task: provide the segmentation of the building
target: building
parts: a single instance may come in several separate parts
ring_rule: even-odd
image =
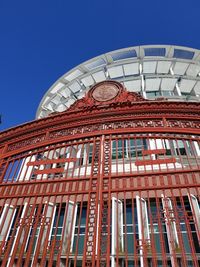
[[[76,266],[147,267],[151,266],[180,267],[200,267],[200,88],[200,51],[184,47],[166,46],[141,46],[114,51],[85,62],[64,75],[47,91],[38,108],[36,120],[5,131],[0,134],[0,266]]]

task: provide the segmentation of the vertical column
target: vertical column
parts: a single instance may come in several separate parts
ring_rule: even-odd
[[[13,221],[15,216],[16,210],[12,205],[6,204],[5,205],[2,212],[0,219],[0,241],[1,249],[4,250],[6,243],[8,239],[9,233],[12,226]]]
[[[14,261],[16,257],[18,259],[18,263],[20,266],[20,263],[24,254],[25,249],[26,250],[28,242],[32,224],[34,219],[34,211],[29,203],[25,202],[22,208],[22,212],[18,222],[17,221],[16,227],[14,230],[15,234],[13,243],[8,260],[7,266],[11,266],[12,264],[14,267]]]
[[[192,194],[188,194],[188,196],[192,212],[194,220],[196,231],[199,243],[200,245],[200,209],[198,201],[196,197]]]
[[[62,254],[66,254],[68,250],[71,252],[72,252],[73,243],[74,237],[75,227],[77,212],[77,206],[74,202],[70,201],[69,201],[66,206],[67,210],[66,218],[65,222],[65,226],[63,227],[62,236],[62,241],[63,239],[62,246]],[[70,249],[69,247],[70,245]],[[72,240],[69,240],[70,239]]]
[[[113,267],[117,266],[116,263],[116,254],[118,254],[118,255],[124,252],[124,247],[123,228],[123,206],[122,201],[121,201],[118,199],[113,197],[112,200],[112,235],[111,258],[111,266]]]
[[[36,242],[33,255],[34,255],[34,258],[32,262],[31,266],[37,266],[38,262],[38,259],[40,254],[42,255],[41,264],[41,266],[43,266],[42,264],[44,264],[50,238],[53,226],[54,219],[56,210],[56,208],[55,204],[50,202],[46,202],[44,206],[44,207],[39,226],[37,231],[38,231],[37,239]]]
[[[102,156],[102,166],[101,173],[100,196],[100,200],[99,198],[100,204],[99,225],[98,251],[98,261],[97,266],[105,267],[106,266],[110,266],[110,221],[111,213],[110,215],[111,205],[110,190],[111,185],[110,182],[111,168],[110,164],[111,158],[111,138],[109,137],[103,139]]]
[[[197,156],[200,157],[200,146],[197,141],[193,141],[193,143],[195,150]]]
[[[147,209],[147,205],[145,199],[141,198],[140,196],[136,196],[137,215],[138,220],[138,224],[139,242],[139,247],[140,259],[140,263],[141,267],[145,267],[147,264],[147,253],[150,247],[150,238],[149,225]]]
[[[176,267],[177,265],[176,254],[176,250],[178,250],[180,246],[179,244],[178,235],[176,227],[175,217],[173,209],[172,202],[170,198],[165,196],[162,194],[161,196],[164,214],[168,240],[169,246],[169,251],[170,251],[172,267]]]
[[[98,191],[100,171],[101,165],[101,145],[102,141],[99,139],[95,139],[93,145],[93,152],[92,167],[88,197],[88,205],[87,214],[86,227],[85,242],[83,260],[82,266],[95,266],[96,245],[96,241],[98,228],[97,223],[98,225],[98,203],[99,195]]]

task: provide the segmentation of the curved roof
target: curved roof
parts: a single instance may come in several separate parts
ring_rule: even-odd
[[[104,80],[115,80],[121,82],[129,91],[142,93],[143,97],[153,99],[159,97],[166,97],[172,100],[176,99],[191,101],[200,101],[200,50],[180,46],[160,45],[148,45],[125,48],[106,53],[91,59],[81,64],[67,72],[54,83],[45,94],[40,103],[37,111],[36,118],[42,118],[47,116],[53,112],[61,112],[65,110],[78,99],[82,98],[89,89],[95,84]]]

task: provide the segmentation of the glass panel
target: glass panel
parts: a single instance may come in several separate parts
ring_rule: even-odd
[[[173,57],[176,58],[188,59],[192,59],[194,55],[194,52],[180,49],[174,49],[174,53]]]
[[[134,50],[130,50],[132,51],[126,51],[118,52],[111,54],[112,57],[114,61],[125,59],[135,57],[137,57],[136,51]]]
[[[153,98],[161,96],[161,92],[157,91],[148,91],[150,92],[146,92],[147,98]]]
[[[83,254],[84,248],[85,230],[86,225],[87,207],[85,206],[81,208],[82,207],[78,206],[77,213],[76,222],[75,226],[74,239],[72,251],[74,254],[77,251],[78,254]]]
[[[126,238],[127,246],[127,252],[130,253],[134,253],[134,235],[133,234],[131,235],[132,234],[127,234]]]
[[[146,48],[144,49],[145,55],[146,56],[165,56],[165,48]]]
[[[86,67],[90,70],[96,68],[100,66],[106,65],[106,63],[104,59],[102,58],[98,58],[98,59],[93,61],[86,64],[85,67]]]

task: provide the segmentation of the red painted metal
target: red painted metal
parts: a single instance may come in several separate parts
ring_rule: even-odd
[[[199,210],[200,196],[200,104],[192,102],[145,101],[139,96],[128,92],[119,84],[119,94],[108,102],[100,103],[92,98],[92,89],[85,98],[75,103],[69,110],[58,115],[56,114],[44,119],[28,123],[0,133],[0,266],[6,266],[127,266],[163,266],[167,267],[200,266],[200,216]]]
[[[76,158],[68,158],[64,159],[60,159],[46,160],[42,160],[38,161],[30,162],[27,163],[27,166],[34,166],[47,164],[60,163],[73,162],[77,160]]]
[[[176,159],[174,158],[169,158],[167,159],[163,159],[147,160],[141,160],[135,161],[135,165],[138,166],[150,165],[161,164],[175,163],[176,161]]]

